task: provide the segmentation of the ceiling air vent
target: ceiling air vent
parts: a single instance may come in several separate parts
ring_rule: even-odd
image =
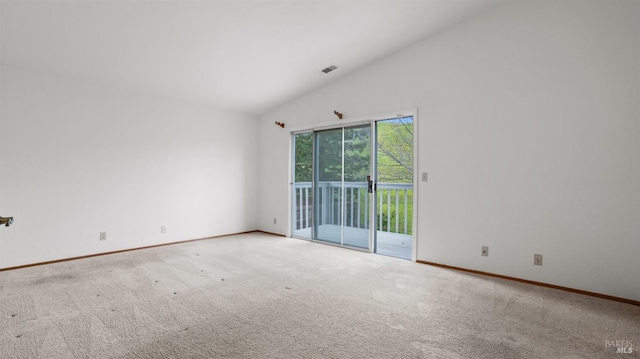
[[[335,65],[331,65],[321,70],[321,75],[327,74],[337,69],[338,67]]]

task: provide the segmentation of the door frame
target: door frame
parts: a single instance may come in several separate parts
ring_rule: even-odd
[[[413,116],[413,186],[412,251],[411,260],[415,262],[417,258],[417,240],[419,228],[417,219],[419,210],[419,186],[418,147],[419,121],[417,108],[407,110],[396,111],[370,116],[362,116],[329,121],[319,123],[296,126],[293,126],[289,131],[289,154],[287,203],[288,213],[286,236],[291,239],[293,233],[292,228],[294,219],[293,217],[292,196],[294,184],[292,179],[294,162],[293,149],[293,135],[308,132],[370,124],[372,128],[372,137],[371,144],[373,148],[376,143],[375,122],[385,120],[402,117]],[[374,246],[375,227],[371,227],[374,229],[370,231],[370,245],[369,251],[373,253],[375,249]],[[372,152],[371,161],[371,171],[377,170],[374,167],[376,161],[375,152]],[[372,218],[371,226],[376,225]]]

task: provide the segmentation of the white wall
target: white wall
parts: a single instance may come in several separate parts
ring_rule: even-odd
[[[288,128],[335,119],[333,109],[352,117],[419,108],[419,172],[429,172],[429,183],[419,183],[418,259],[639,300],[640,291],[640,199],[640,1],[588,1],[578,0],[509,2],[291,102],[261,117],[260,127],[261,152],[259,229],[286,234],[289,132],[274,125],[275,120],[287,123]],[[544,254],[544,266],[532,265],[534,252]],[[479,256],[482,244],[490,247],[489,258]],[[277,225],[272,224],[274,216],[280,219]]]
[[[2,92],[2,131],[0,135],[0,153],[2,158],[0,215],[16,217],[12,227],[0,229],[0,268],[97,253],[252,230],[256,229],[257,118],[144,94],[118,90],[3,65]],[[99,241],[99,234],[107,231],[107,241]],[[167,234],[160,234],[160,226],[167,226]]]

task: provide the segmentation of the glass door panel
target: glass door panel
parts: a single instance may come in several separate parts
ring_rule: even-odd
[[[312,239],[313,205],[312,177],[313,171],[313,132],[293,134],[293,164],[292,175],[293,179],[292,198],[292,236],[308,239]]]
[[[376,217],[375,252],[381,254],[408,259],[412,259],[413,192],[413,116],[376,121],[376,179],[377,183],[376,200]]]
[[[367,177],[370,173],[371,155],[371,125],[361,126],[318,131],[315,133],[314,190],[315,205],[314,210],[314,239],[358,248],[369,249],[370,224],[369,205],[370,201],[367,189]]]
[[[370,228],[369,223],[369,194],[367,188],[367,178],[371,173],[371,125],[367,126],[344,128],[344,174],[343,178],[344,212],[343,227],[344,233],[343,244],[349,246],[360,248],[369,249]]]
[[[315,132],[314,185],[314,220],[314,239],[338,244],[342,244],[343,194],[342,184],[343,168],[343,128]]]

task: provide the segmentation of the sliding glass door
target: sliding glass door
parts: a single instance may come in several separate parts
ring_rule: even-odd
[[[342,240],[343,208],[342,203],[343,197],[342,184],[343,162],[343,128],[338,129],[321,131],[315,133],[314,179],[313,183],[314,191],[314,197],[318,199],[314,204],[314,239],[333,243],[342,244]]]
[[[292,235],[301,238],[371,251],[377,253],[410,259],[412,254],[413,190],[413,118],[409,116],[375,121],[362,125],[319,130],[293,134],[292,224]]]
[[[407,116],[376,121],[376,201],[375,215],[376,219],[375,244],[375,252],[381,254],[408,259],[412,259],[413,225],[413,179],[414,175],[413,166],[413,116]]]
[[[343,184],[345,212],[343,230],[344,228],[343,245],[366,249],[370,249],[370,206],[370,202],[367,183],[367,179],[370,178],[372,162],[371,157],[371,125],[347,128],[344,131],[344,169]]]

